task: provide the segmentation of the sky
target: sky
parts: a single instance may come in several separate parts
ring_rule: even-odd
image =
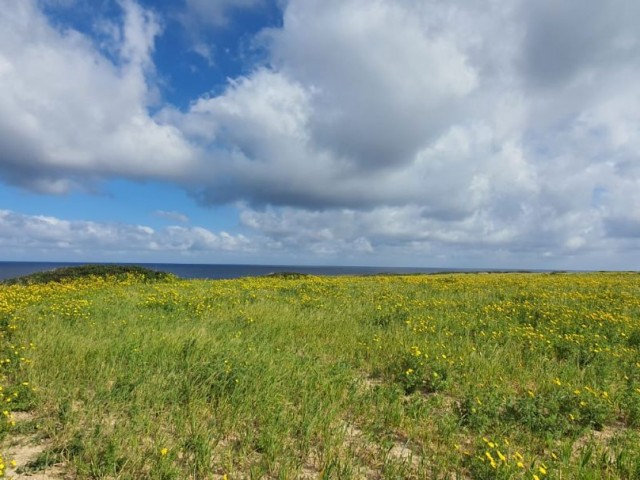
[[[640,269],[640,28],[640,3],[636,0],[486,0],[10,0],[5,0],[0,11],[0,260],[357,265],[475,268]]]

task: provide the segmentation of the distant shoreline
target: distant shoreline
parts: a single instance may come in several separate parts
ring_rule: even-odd
[[[63,267],[87,265],[113,265],[138,266],[157,271],[171,273],[183,279],[228,279],[248,277],[276,276],[280,274],[291,274],[325,276],[364,275],[407,275],[430,274],[465,273],[576,273],[580,271],[566,270],[529,269],[482,268],[388,267],[356,266],[324,266],[290,265],[210,264],[185,264],[125,262],[23,262],[7,261],[0,263],[0,280],[4,280]]]

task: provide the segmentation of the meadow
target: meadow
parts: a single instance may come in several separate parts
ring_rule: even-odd
[[[3,475],[13,468],[24,474],[51,471],[51,478],[169,479],[312,478],[557,479],[640,478],[640,277],[638,273],[546,274],[460,274],[354,277],[278,276],[221,281],[181,280],[170,276],[151,278],[135,272],[104,276],[90,273],[47,281],[0,285],[0,431]],[[20,464],[10,454],[19,442],[41,446],[36,456]]]

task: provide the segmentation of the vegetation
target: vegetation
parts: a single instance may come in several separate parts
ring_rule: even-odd
[[[175,277],[171,274],[160,271],[156,271],[143,267],[132,265],[99,264],[93,265],[90,264],[77,266],[57,268],[49,271],[39,272],[24,276],[5,280],[2,283],[9,285],[19,284],[24,285],[35,284],[39,284],[51,282],[61,282],[92,277],[108,277],[112,279],[121,279],[133,275],[140,281],[153,281],[168,280]]]
[[[150,283],[144,275],[129,274],[62,278],[55,282],[0,285],[0,392],[5,411],[0,417],[0,430],[6,441],[29,432],[47,448],[23,469],[33,472],[62,462],[67,473],[78,478],[229,478],[469,478],[473,479],[546,478],[640,478],[640,275],[631,273],[569,274],[488,274],[319,278],[314,276],[253,278],[224,281],[185,281],[171,277]]]

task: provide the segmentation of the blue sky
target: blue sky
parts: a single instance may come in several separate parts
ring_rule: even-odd
[[[0,19],[0,260],[101,261],[223,263],[343,264],[451,267],[637,269],[640,256],[640,36],[640,4],[632,0],[572,2],[560,1],[493,0],[481,6],[472,1],[356,0],[11,0]]]

